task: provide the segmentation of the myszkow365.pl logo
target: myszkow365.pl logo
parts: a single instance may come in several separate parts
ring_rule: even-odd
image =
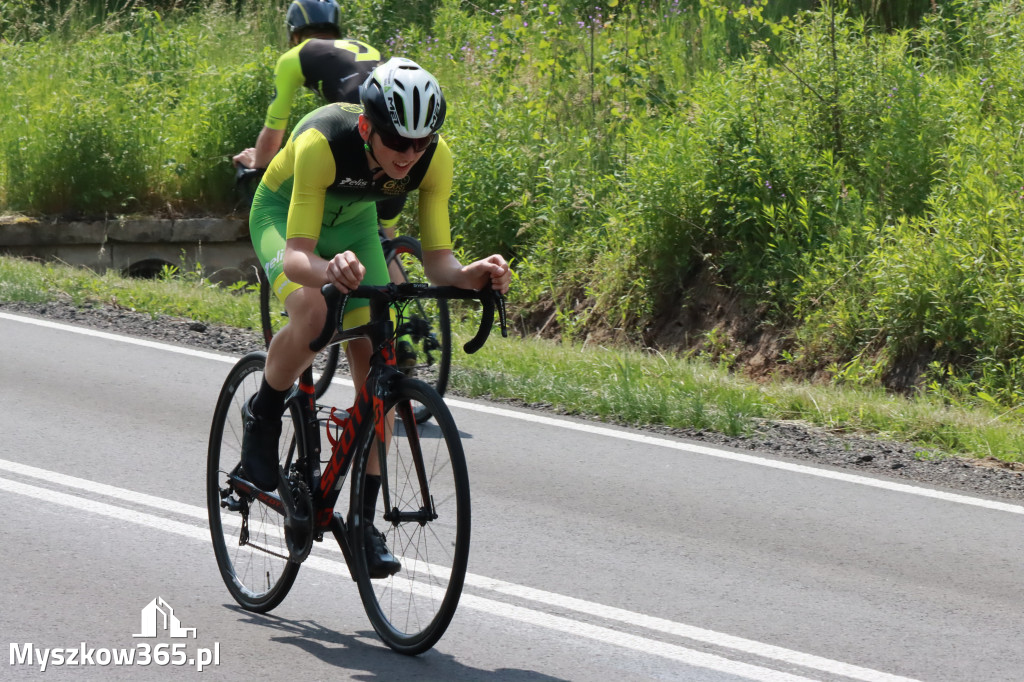
[[[220,662],[220,647],[218,641],[211,647],[198,647],[190,649],[188,641],[180,642],[138,642],[134,646],[114,648],[89,646],[85,641],[74,647],[40,647],[33,643],[10,643],[10,666],[37,666],[42,673],[49,667],[80,667],[95,666],[104,667],[149,666],[191,666],[201,673],[207,666],[217,666]],[[172,639],[196,639],[197,633],[195,627],[184,627],[175,615],[172,607],[161,597],[157,597],[142,609],[140,632],[131,636],[141,639],[153,639],[165,634]]]

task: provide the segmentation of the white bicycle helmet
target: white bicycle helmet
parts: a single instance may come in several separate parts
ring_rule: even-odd
[[[446,113],[446,103],[438,82],[431,74],[409,58],[393,57],[376,68],[360,88],[360,98],[365,114],[376,128],[407,138],[424,138],[436,132],[442,127]]]

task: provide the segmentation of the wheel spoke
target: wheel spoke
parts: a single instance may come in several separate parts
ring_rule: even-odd
[[[415,380],[402,380],[397,384],[398,401],[417,401],[429,410],[432,423],[417,426],[414,419],[395,419],[396,427],[389,440],[386,462],[389,510],[379,501],[375,516],[392,552],[401,563],[401,570],[390,578],[373,580],[359,575],[361,594],[375,628],[385,642],[398,651],[413,654],[426,650],[442,635],[453,615],[462,589],[468,556],[470,527],[469,486],[459,434],[443,400],[428,386]]]

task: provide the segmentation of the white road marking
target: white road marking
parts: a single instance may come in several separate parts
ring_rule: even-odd
[[[609,621],[753,655],[765,659],[868,682],[913,682],[907,678],[643,614],[469,573],[465,583],[471,587],[596,617]],[[0,489],[19,494],[206,542],[210,542],[206,509],[175,501],[16,462],[0,459],[0,469],[16,475],[46,481],[53,485],[82,491],[191,518],[205,523],[199,526],[110,504],[89,498],[35,486],[0,477]],[[753,680],[777,682],[795,682],[809,679],[610,628],[467,593],[459,600],[461,606],[517,621],[646,653],[694,666],[731,674]],[[343,562],[312,555],[303,565],[349,578],[348,568]],[[340,552],[329,541],[322,546]]]
[[[577,431],[669,449],[728,460],[881,489],[1009,513],[1024,514],[1024,506],[931,489],[890,481],[774,460],[697,444],[670,440],[663,438],[605,427],[592,423],[578,422],[445,397],[445,402],[452,408],[463,409],[537,424]],[[164,343],[120,335],[34,318],[0,312],[0,318],[69,332],[232,364],[238,360],[236,356],[207,352]],[[352,387],[351,380],[333,379],[337,383]]]

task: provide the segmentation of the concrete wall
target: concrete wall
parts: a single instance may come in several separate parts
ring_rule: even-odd
[[[190,270],[198,263],[212,281],[229,283],[243,280],[254,281],[258,263],[251,245],[246,220],[237,218],[137,219],[113,219],[94,221],[46,221],[17,216],[0,218],[0,253],[84,266],[99,272],[113,268],[125,274],[155,274],[163,263]]]

